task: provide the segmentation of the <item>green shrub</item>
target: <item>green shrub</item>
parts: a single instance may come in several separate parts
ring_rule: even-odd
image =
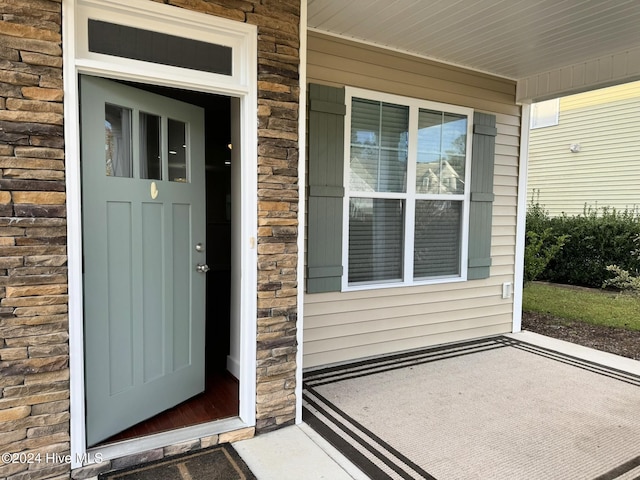
[[[608,265],[606,268],[607,271],[613,273],[615,276],[604,281],[602,287],[605,288],[614,288],[631,293],[635,295],[640,295],[640,274],[637,269],[633,273],[626,270],[617,265]],[[637,259],[640,257],[640,250],[636,249],[630,252],[631,256]],[[637,235],[633,240],[636,245],[640,242],[640,235]]]
[[[535,197],[537,195],[534,190],[534,197],[528,207],[526,217],[526,228],[527,232],[533,232],[540,234],[545,230],[550,227],[550,223],[551,217],[549,217],[548,211],[539,203]]]
[[[565,236],[564,246],[551,257],[543,271],[538,274],[538,278],[547,281],[600,288],[611,275],[607,269],[608,265],[617,265],[620,269],[632,272],[640,270],[640,256],[631,255],[637,249],[634,240],[640,233],[640,217],[637,212],[629,210],[621,211],[608,208],[585,208],[583,214],[569,217],[565,215],[551,218],[540,204],[532,202],[527,213],[527,237],[531,231],[536,234],[539,241],[549,227],[552,233],[543,245],[550,249],[555,239]],[[525,262],[525,279],[527,266]]]
[[[604,281],[602,287],[605,288],[613,288],[631,293],[636,295],[640,295],[640,276],[636,273],[635,275],[623,269],[616,265],[608,265],[606,270],[615,274],[613,278],[608,279]]]
[[[554,232],[552,227],[548,226],[550,219],[546,210],[537,202],[532,201],[527,212],[527,217],[526,222],[527,227],[525,244],[524,263],[524,279],[525,283],[531,282],[539,277],[545,270],[550,262],[558,253],[563,247],[568,237],[567,235],[557,236]]]
[[[594,287],[599,288],[609,276],[606,266],[614,264],[628,270],[636,270],[639,266],[638,259],[629,254],[635,249],[633,240],[640,232],[640,220],[634,212],[603,208],[586,210],[584,214],[570,217],[564,216],[550,219],[550,225],[558,235],[569,235],[570,237],[562,251],[550,262],[543,276],[555,282]]]

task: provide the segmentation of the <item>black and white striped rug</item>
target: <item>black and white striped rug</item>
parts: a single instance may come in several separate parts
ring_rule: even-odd
[[[543,479],[640,480],[640,376],[607,367],[503,336],[425,349],[312,371],[305,374],[303,389],[304,421],[373,479]]]

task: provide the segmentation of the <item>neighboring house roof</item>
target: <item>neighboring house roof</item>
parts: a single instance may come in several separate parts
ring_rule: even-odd
[[[584,213],[585,208],[613,207],[619,210],[630,209],[637,210],[640,205],[640,191],[638,187],[640,179],[640,81],[566,97],[560,99],[557,125],[534,129],[530,133],[529,151],[528,196],[530,200],[538,202],[554,216],[564,213],[571,215]]]

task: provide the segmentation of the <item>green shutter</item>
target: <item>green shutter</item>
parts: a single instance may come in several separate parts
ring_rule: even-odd
[[[467,276],[468,280],[486,278],[490,277],[491,255],[491,242],[492,210],[494,197],[493,188],[496,127],[496,116],[475,112],[474,117],[472,153],[469,232],[468,267]]]
[[[342,262],[342,217],[344,189],[343,185],[344,165],[344,116],[346,111],[344,89],[321,85],[311,84],[309,88],[309,107],[308,156],[309,162],[308,177],[309,185],[308,192],[307,275],[306,289],[308,293],[340,291],[343,271]]]

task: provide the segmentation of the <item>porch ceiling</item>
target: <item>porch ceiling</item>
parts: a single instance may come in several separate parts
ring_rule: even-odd
[[[640,78],[640,1],[636,0],[357,0],[308,0],[308,27],[314,30],[357,40],[512,79],[518,80],[519,100],[546,98]]]

